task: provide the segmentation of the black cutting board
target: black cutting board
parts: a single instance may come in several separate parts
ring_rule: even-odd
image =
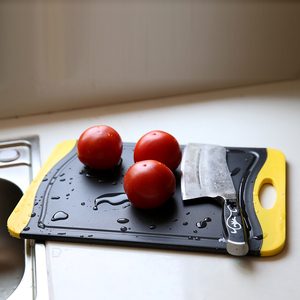
[[[40,183],[34,198],[33,207],[29,221],[20,233],[20,238],[30,238],[40,240],[54,240],[119,245],[149,247],[169,249],[226,253],[225,233],[222,218],[222,207],[214,200],[207,200],[187,205],[183,203],[181,194],[180,181],[181,174],[180,167],[174,172],[177,183],[175,195],[161,207],[153,210],[144,210],[134,207],[128,200],[123,188],[123,179],[126,172],[134,162],[132,157],[135,144],[124,143],[121,163],[112,170],[99,172],[85,167],[78,159],[75,145],[72,150],[54,165]],[[259,255],[263,240],[263,233],[253,205],[253,187],[257,175],[267,159],[267,148],[240,148],[226,147],[228,167],[243,211],[248,239],[249,247],[249,255]]]

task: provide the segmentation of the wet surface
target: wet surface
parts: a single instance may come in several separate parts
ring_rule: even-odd
[[[78,159],[76,152],[76,147],[66,156],[54,166],[41,183],[34,201],[34,210],[35,216],[31,218],[27,228],[20,235],[25,238],[36,238],[48,240],[62,240],[123,245],[148,246],[152,247],[181,249],[198,251],[221,252],[226,253],[226,230],[224,229],[222,208],[216,199],[196,199],[197,201],[184,202],[182,198],[180,181],[181,177],[180,166],[174,173],[177,184],[175,194],[162,206],[156,209],[144,210],[134,207],[127,198],[123,188],[123,180],[126,173],[133,163],[133,154],[134,144],[126,143],[123,148],[122,161],[114,168],[107,171],[97,171],[84,166]],[[259,155],[253,155],[253,149],[240,149],[232,148],[227,150],[227,162],[236,191],[242,202],[242,207],[249,236],[249,242],[254,255],[257,255],[261,245],[261,241],[251,237],[261,235],[261,230],[252,213],[252,185],[253,179],[260,167],[255,168]],[[263,154],[265,150],[260,150]]]

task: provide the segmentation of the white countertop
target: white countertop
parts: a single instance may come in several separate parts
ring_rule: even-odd
[[[4,139],[36,134],[40,136],[41,159],[43,164],[57,143],[70,139],[77,139],[84,130],[94,125],[105,124],[115,128],[121,136],[124,142],[136,142],[142,135],[151,130],[157,129],[166,131],[174,135],[181,144],[193,142],[243,147],[265,147],[278,149],[285,154],[287,163],[287,241],[284,250],[278,255],[271,257],[235,257],[224,255],[110,246],[49,242],[46,247],[49,273],[49,287],[51,299],[190,299],[232,299],[238,297],[245,299],[298,299],[300,291],[298,275],[300,262],[300,257],[297,252],[300,247],[300,241],[297,237],[297,231],[300,227],[298,215],[300,211],[300,194],[298,188],[300,177],[300,161],[299,157],[300,141],[300,81],[292,81],[256,86],[216,91],[204,93],[92,108],[0,120],[0,138]]]

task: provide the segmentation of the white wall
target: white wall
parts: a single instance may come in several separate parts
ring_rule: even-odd
[[[300,1],[258,1],[242,0],[238,1],[198,0],[89,0],[85,1],[55,0],[4,1],[0,0],[0,118],[92,106],[110,103],[137,100],[230,87],[297,78],[300,74]]]

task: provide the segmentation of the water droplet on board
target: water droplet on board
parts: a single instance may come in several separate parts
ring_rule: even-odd
[[[258,240],[262,240],[263,239],[263,235],[259,235],[257,236],[253,236],[253,239]]]
[[[119,229],[123,232],[126,232],[127,231],[127,227],[124,226]]]
[[[84,206],[85,204],[85,202],[82,202],[81,205]]]
[[[39,221],[38,223],[38,227],[44,229],[45,228],[45,224],[43,222]]]
[[[188,237],[189,240],[193,240],[193,237],[191,236]]]
[[[25,231],[29,231],[30,230],[30,226],[29,228],[28,226],[23,229]]]
[[[82,170],[80,171],[79,172],[80,175],[85,174],[85,170]]]
[[[239,167],[235,168],[235,169],[231,171],[230,175],[233,176],[234,176],[239,173],[241,169]]]
[[[35,217],[36,216],[36,212],[35,214],[34,212],[29,215],[31,217]]]
[[[63,173],[59,175],[61,177],[65,175],[65,173]]]
[[[153,224],[152,226],[151,224],[149,228],[152,230],[154,230],[156,227],[157,226]]]
[[[49,178],[44,178],[43,180],[44,182],[49,180],[47,179]]]
[[[191,212],[187,212],[186,215],[189,215],[190,213]]]
[[[55,195],[51,197],[52,200],[56,200],[60,199],[60,196],[57,196]]]
[[[68,218],[69,216],[68,214],[62,211],[59,211],[55,213],[51,219],[51,221],[55,221],[64,220]]]
[[[188,222],[184,222],[183,225],[186,226],[188,225]]]
[[[172,222],[177,222],[178,220],[179,219],[176,219],[172,220]]]
[[[119,218],[117,221],[118,223],[123,224],[130,222],[129,221],[129,219],[125,218]]]
[[[207,225],[207,223],[203,221],[199,221],[201,222],[197,222],[196,225],[198,228],[205,228]]]
[[[123,192],[119,193],[110,193],[104,194],[98,197],[94,200],[94,208],[92,209],[96,210],[99,205],[103,203],[107,203],[114,206],[124,204],[122,203],[129,202],[129,201],[126,194]]]
[[[207,222],[211,222],[211,218],[210,217],[206,217],[206,218],[203,219],[205,220],[197,222],[196,225],[198,228],[205,228],[207,226]]]
[[[203,219],[205,220],[203,221],[207,222],[211,222],[213,220],[209,217],[207,217]]]
[[[63,178],[59,180],[62,182],[66,180],[67,179]]]

